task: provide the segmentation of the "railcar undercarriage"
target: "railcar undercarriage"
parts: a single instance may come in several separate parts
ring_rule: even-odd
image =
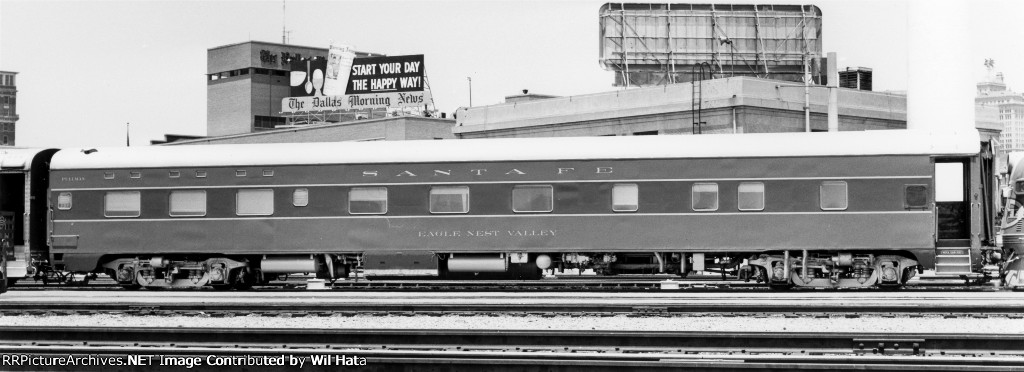
[[[507,253],[436,253],[437,277],[443,279],[535,280],[549,274],[573,272],[587,275],[610,276],[618,274],[673,274],[685,277],[695,273],[720,275],[723,280],[755,281],[777,289],[794,287],[829,288],[898,288],[924,269],[915,259],[890,252],[837,252],[800,250],[794,251],[747,253],[723,252],[636,252],[624,253],[590,252],[552,253],[542,254],[521,252]],[[316,278],[332,281],[345,279],[362,267],[364,256],[359,253],[337,253],[331,254],[217,256],[177,255],[122,257],[109,258],[101,266],[104,272],[126,289],[193,288],[208,286],[217,289],[246,289],[294,274],[315,274]]]
[[[122,287],[128,289],[151,288],[196,288],[208,285],[216,289],[247,289],[253,286],[266,284],[280,276],[286,276],[290,274],[315,274],[318,279],[336,280],[348,277],[351,269],[359,264],[361,256],[354,254],[306,254],[304,255],[270,256],[265,255],[204,257],[181,255],[168,255],[144,257],[128,257],[112,259],[102,265],[103,270]]]

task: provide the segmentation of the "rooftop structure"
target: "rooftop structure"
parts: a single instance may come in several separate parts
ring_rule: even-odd
[[[975,100],[976,105],[997,108],[997,120],[1002,126],[1002,132],[1000,138],[1001,150],[1005,152],[1024,151],[1024,96],[1009,89],[1004,80],[1002,73],[993,73],[993,66],[987,64],[989,68],[989,75],[985,81],[977,83],[977,94]]]
[[[0,146],[15,146],[16,123],[19,118],[17,111],[17,91],[16,78],[17,72],[4,71],[0,71]]]
[[[800,84],[747,77],[734,77],[693,83],[683,83],[522,102],[514,102],[461,109],[457,114],[456,136],[461,138],[591,136],[714,133],[804,132],[804,92]],[[906,127],[906,95],[839,88],[839,131],[854,131],[880,129],[902,129]],[[812,131],[826,131],[828,94],[826,89],[811,89],[810,110]],[[698,129],[694,122],[701,123]]]
[[[819,75],[822,68],[822,12],[814,5],[675,4],[653,3],[608,3],[601,7],[599,16],[600,28],[600,62],[605,68],[616,72],[615,86],[643,86],[683,82],[711,77],[747,76],[790,81],[803,81],[806,66],[813,75]]]
[[[287,122],[281,107],[282,99],[290,96],[291,87],[289,77],[291,59],[314,58],[327,58],[328,48],[323,48],[255,41],[248,41],[207,49],[207,136],[221,136],[247,133],[274,128]],[[357,56],[375,55],[370,53],[356,52]]]

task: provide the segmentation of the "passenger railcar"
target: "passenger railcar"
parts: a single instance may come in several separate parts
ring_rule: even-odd
[[[37,268],[47,261],[47,204],[49,179],[49,161],[57,149],[36,149],[9,148],[0,150],[0,258],[0,289],[21,279],[35,276]]]
[[[977,132],[940,136],[907,131],[594,138],[567,138],[303,144],[173,146],[63,150],[53,156],[49,198],[52,209],[49,263],[62,271],[107,273],[127,288],[177,286],[248,287],[288,273],[314,273],[326,279],[346,278],[355,268],[428,272],[444,277],[532,279],[549,269],[591,269],[599,274],[720,272],[724,276],[758,280],[776,286],[847,287],[898,286],[923,268],[949,274],[974,274],[999,257],[994,241],[991,156],[981,150]]]

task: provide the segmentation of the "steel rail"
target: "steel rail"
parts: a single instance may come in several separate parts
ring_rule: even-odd
[[[691,278],[682,278],[665,275],[654,277],[629,276],[612,278],[567,275],[552,279],[532,281],[500,280],[444,280],[428,277],[375,277],[370,280],[346,280],[327,285],[333,291],[394,291],[398,292],[439,291],[459,292],[470,291],[508,291],[531,292],[584,291],[605,292],[696,291],[748,292],[771,291],[766,284],[733,280],[721,280],[712,274]],[[899,290],[913,292],[942,290],[963,292],[996,291],[1000,289],[991,285],[968,284],[966,280],[946,277],[927,277],[913,281]],[[114,281],[104,278],[93,280],[88,285],[47,284],[25,281],[12,286],[11,290],[107,290],[120,288]],[[286,281],[257,287],[252,291],[296,291],[305,289],[305,277],[296,277]],[[678,290],[666,290],[661,287],[664,280],[671,280],[680,286]],[[835,291],[892,291],[887,289],[829,289]],[[791,291],[822,291],[814,288],[792,288]],[[198,289],[161,289],[165,291],[193,291]],[[211,287],[198,290],[213,290]]]
[[[357,296],[345,296],[340,293],[311,291],[277,296],[248,293],[198,293],[194,295],[183,293],[132,293],[131,297],[115,291],[110,295],[40,296],[29,293],[9,293],[0,298],[0,314],[7,315],[118,313],[142,315],[193,315],[218,316],[260,314],[268,315],[289,314],[322,316],[368,314],[433,315],[458,314],[521,314],[610,315],[620,314],[650,316],[725,314],[770,314],[800,316],[847,316],[939,315],[949,317],[979,317],[1002,316],[1012,318],[1024,318],[1024,299],[994,292],[991,296],[930,296],[918,298],[894,297],[854,297],[830,298],[827,293],[792,294],[786,297],[757,294],[746,297],[731,296],[655,294],[603,296],[596,294],[582,297],[579,293],[522,295],[517,293],[476,293],[444,294],[428,293],[404,296],[386,293],[362,293]]]
[[[0,327],[0,353],[24,355],[92,355],[221,356],[244,355],[279,356],[343,355],[364,358],[371,369],[420,368],[447,366],[457,369],[520,370],[541,370],[552,367],[568,370],[598,371],[628,368],[697,368],[723,370],[810,368],[814,369],[919,370],[1019,370],[1024,367],[1024,334],[922,334],[806,332],[773,333],[753,332],[592,331],[357,329],[130,328],[60,327]]]

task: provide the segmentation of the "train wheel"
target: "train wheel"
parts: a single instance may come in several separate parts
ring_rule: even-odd
[[[256,275],[254,275],[244,268],[238,270],[238,272],[235,279],[234,288],[241,290],[247,290],[252,288],[257,279]]]

